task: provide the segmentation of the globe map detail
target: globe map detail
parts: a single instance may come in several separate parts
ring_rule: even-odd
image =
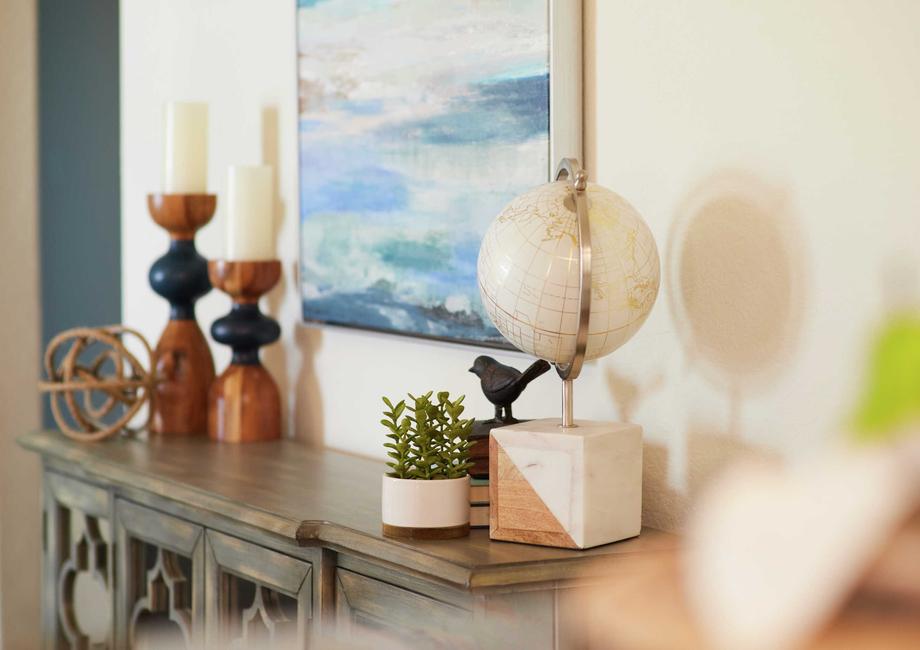
[[[482,301],[488,315],[501,334],[520,350],[553,363],[566,364],[574,358],[579,309],[579,251],[573,186],[568,181],[557,181],[536,188],[516,198],[495,219],[483,238],[478,259],[477,273]],[[585,360],[592,360],[607,355],[629,340],[645,321],[657,297],[660,281],[659,255],[650,230],[635,209],[619,195],[601,186],[589,183],[586,190],[592,247],[592,272],[589,332]]]

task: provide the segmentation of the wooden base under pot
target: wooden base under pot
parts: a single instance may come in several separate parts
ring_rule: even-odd
[[[386,537],[416,540],[441,540],[461,538],[469,535],[470,529],[469,523],[451,527],[436,528],[420,528],[404,527],[389,525],[384,523],[382,526],[382,532]]]

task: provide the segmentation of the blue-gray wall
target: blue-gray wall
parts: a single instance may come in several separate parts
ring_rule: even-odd
[[[121,320],[119,177],[119,12],[117,0],[38,0],[39,66],[40,235],[42,328],[43,346],[59,331],[76,326],[115,323]],[[44,418],[47,426],[53,422],[46,404]]]

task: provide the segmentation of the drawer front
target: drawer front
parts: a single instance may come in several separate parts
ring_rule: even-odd
[[[209,529],[206,533],[206,583],[207,601],[206,610],[208,647],[266,648],[270,647],[305,648],[308,642],[312,609],[312,567],[310,563]]]
[[[342,568],[337,568],[335,583],[336,628],[340,638],[371,644],[369,648],[393,641],[412,647],[435,647],[464,648],[471,647],[472,615],[470,611]]]
[[[117,647],[176,647],[199,648],[204,642],[205,544],[203,527],[173,516],[124,500],[116,499],[116,536],[119,552],[119,580],[117,590]]]

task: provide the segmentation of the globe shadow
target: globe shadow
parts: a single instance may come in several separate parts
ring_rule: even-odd
[[[688,195],[680,205],[669,233],[664,275],[669,286],[668,301],[681,342],[689,360],[714,386],[745,393],[772,384],[783,369],[782,361],[792,356],[801,326],[804,285],[803,252],[787,194],[742,171],[726,171],[711,176]]]
[[[802,240],[788,193],[740,170],[724,170],[702,181],[679,205],[669,233],[665,262],[668,304],[690,369],[701,374],[713,387],[727,395],[728,409],[723,425],[692,422],[686,434],[687,487],[691,497],[704,487],[710,477],[732,460],[750,455],[776,457],[773,453],[745,442],[741,424],[744,397],[773,385],[783,373],[797,346],[801,329],[806,285]]]

